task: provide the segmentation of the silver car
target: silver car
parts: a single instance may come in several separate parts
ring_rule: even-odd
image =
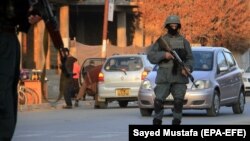
[[[193,47],[192,50],[194,58],[194,70],[192,74],[195,80],[195,84],[199,86],[197,88],[190,82],[187,86],[187,91],[184,100],[184,109],[205,109],[208,116],[216,116],[219,114],[220,106],[227,106],[232,107],[234,113],[239,114],[243,113],[244,109],[245,101],[245,93],[241,70],[239,68],[232,54],[228,49],[220,47]],[[142,116],[151,116],[153,111],[155,94],[153,90],[156,85],[155,81],[157,70],[157,65],[149,74],[142,84],[140,88],[138,96],[138,100],[140,111]],[[169,95],[166,99],[164,103],[164,107],[168,109],[173,109],[173,96]]]
[[[144,54],[130,54],[126,55],[115,55],[110,57],[106,60],[98,77],[98,94],[96,100],[95,107],[98,108],[106,108],[109,102],[116,101],[118,101],[120,107],[127,107],[129,101],[137,101],[138,99],[138,94],[139,88],[144,78],[147,76],[148,72],[152,70],[153,66],[147,59],[147,56]]]

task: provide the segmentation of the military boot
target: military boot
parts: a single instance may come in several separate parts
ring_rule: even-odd
[[[180,120],[176,118],[175,117],[172,121],[172,125],[180,125],[181,121],[182,120]]]
[[[162,120],[154,118],[153,121],[153,125],[162,125]]]

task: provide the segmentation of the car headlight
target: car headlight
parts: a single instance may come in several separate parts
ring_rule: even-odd
[[[192,89],[206,89],[210,87],[210,85],[211,85],[209,80],[198,80],[196,81],[195,82],[195,83],[197,87],[196,88],[193,84]]]
[[[144,89],[152,89],[152,86],[149,80],[144,80],[141,85],[141,88]]]

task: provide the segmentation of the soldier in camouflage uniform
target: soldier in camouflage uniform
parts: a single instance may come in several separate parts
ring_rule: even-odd
[[[17,36],[17,31],[27,32],[30,26],[30,23],[35,23],[42,18],[38,16],[28,16],[30,6],[28,0],[1,0],[0,3],[0,65],[2,66],[0,70],[0,141],[11,141],[15,129],[17,118],[17,86],[19,78],[20,51],[20,47],[19,42]]]
[[[155,113],[153,121],[153,125],[161,125],[164,112],[164,102],[166,98],[171,93],[174,99],[173,119],[172,122],[173,125],[179,125],[181,122],[184,97],[187,89],[186,84],[189,82],[186,71],[178,64],[171,53],[166,51],[159,42],[158,39],[151,47],[148,53],[148,58],[151,63],[160,65],[157,72],[156,81],[156,86],[154,90],[156,96],[154,102],[154,109]],[[174,15],[170,15],[166,20],[164,26],[168,32],[164,35],[162,37],[170,46],[173,50],[175,50],[186,66],[187,70],[188,70],[192,73],[193,57],[191,50],[190,44],[181,34],[180,36],[179,30],[181,29],[181,25],[179,17]]]

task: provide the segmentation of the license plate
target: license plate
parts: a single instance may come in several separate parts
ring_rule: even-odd
[[[174,100],[173,96],[171,94],[165,99],[168,100]]]
[[[129,96],[130,91],[128,90],[130,89],[124,88],[120,89],[116,89],[116,95],[119,96]]]

